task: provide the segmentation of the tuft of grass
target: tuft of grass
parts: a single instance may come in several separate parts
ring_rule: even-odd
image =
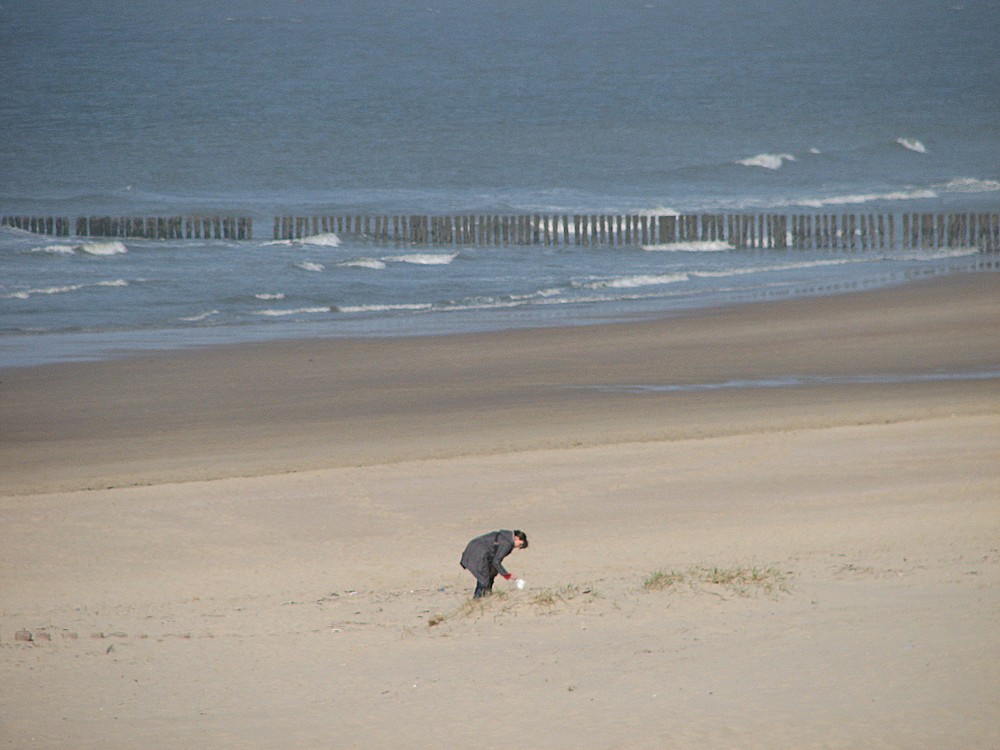
[[[788,580],[786,574],[774,567],[740,566],[721,567],[715,566],[694,566],[683,572],[673,571],[655,571],[646,578],[643,584],[644,589],[652,591],[666,589],[685,584],[695,589],[702,585],[721,587],[742,595],[747,595],[753,590],[762,591],[768,594],[788,591]]]
[[[652,573],[644,580],[643,585],[644,589],[649,590],[661,590],[671,587],[684,581],[685,579],[684,574],[674,571],[667,571],[657,570]]]
[[[428,627],[435,627],[442,624],[448,620],[480,616],[487,611],[503,604],[508,598],[507,591],[497,590],[478,599],[468,599],[453,613],[449,615],[437,613],[428,619]]]
[[[547,589],[536,592],[530,601],[532,605],[551,607],[563,602],[567,602],[576,598],[581,595],[588,595],[592,597],[598,596],[590,586],[583,589],[574,584],[570,584],[557,589]]]
[[[436,613],[428,618],[427,625],[431,628],[439,626],[446,622],[464,619],[476,619],[488,613],[498,616],[523,607],[534,607],[551,609],[561,604],[565,604],[581,596],[589,597],[585,602],[601,597],[591,585],[579,586],[572,583],[556,589],[546,589],[532,592],[530,596],[512,595],[505,590],[499,589],[479,599],[466,599],[452,614]]]

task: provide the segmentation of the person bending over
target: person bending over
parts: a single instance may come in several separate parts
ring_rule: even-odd
[[[502,562],[509,553],[516,549],[528,548],[528,538],[522,530],[498,530],[476,537],[469,542],[462,555],[460,564],[474,576],[477,583],[473,597],[477,599],[487,593],[491,593],[494,581],[498,574],[510,581],[513,575],[505,569]]]

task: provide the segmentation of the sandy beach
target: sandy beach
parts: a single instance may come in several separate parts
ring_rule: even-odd
[[[925,281],[898,288],[738,306],[643,322],[430,338],[278,342],[0,371],[0,748],[429,748],[500,742],[543,748],[996,748],[1000,741],[1000,273],[979,273]],[[528,585],[470,603],[473,580],[457,563],[471,537],[498,528],[524,528],[532,544],[506,562]]]

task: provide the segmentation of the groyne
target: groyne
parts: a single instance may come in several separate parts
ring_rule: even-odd
[[[251,217],[233,216],[162,216],[140,217],[102,216],[78,217],[72,219],[61,217],[45,217],[13,215],[0,217],[0,224],[37,234],[61,237],[100,238],[195,239],[223,239],[246,240],[253,239],[253,221]]]
[[[330,233],[372,242],[434,246],[652,246],[685,243],[713,243],[737,249],[867,251],[974,247],[989,253],[1000,252],[1000,213],[948,213],[730,214],[652,215],[638,214],[473,214],[467,215],[383,214],[281,215],[273,217],[273,239],[294,240]],[[0,216],[0,224],[41,235],[89,238],[207,239],[253,240],[253,219],[247,216],[61,217],[13,216]]]

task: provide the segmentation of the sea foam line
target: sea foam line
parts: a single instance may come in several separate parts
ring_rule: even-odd
[[[31,248],[30,253],[41,253],[57,255],[74,255],[76,252],[76,247],[72,245],[58,244],[50,245]]]
[[[995,192],[1000,191],[1000,181],[994,180],[985,180],[974,178],[961,177],[950,180],[942,186],[947,192],[968,193]]]
[[[296,315],[329,313],[334,312],[334,308],[327,306],[312,307],[291,309],[272,309],[256,311],[252,314],[268,317],[282,317]]]
[[[733,250],[735,246],[723,241],[690,241],[686,242],[679,242],[645,245],[641,246],[642,250],[650,252],[721,252]]]
[[[588,282],[578,285],[584,288],[596,290],[605,289],[625,289],[668,284],[686,281],[690,278],[687,273],[667,273],[661,274],[634,275]]]
[[[383,260],[387,262],[392,262],[407,263],[419,265],[446,265],[451,263],[458,255],[458,253],[447,253],[443,254],[425,253],[410,254],[384,257]]]
[[[897,191],[882,193],[843,195],[819,199],[806,199],[794,201],[788,201],[786,205],[798,205],[816,208],[821,208],[827,206],[833,206],[859,204],[882,201],[898,201],[932,199],[939,197],[933,189],[915,189],[908,191]]]
[[[376,304],[349,306],[336,306],[335,311],[343,313],[391,312],[394,311],[420,311],[433,309],[434,305],[430,303],[413,303],[407,304],[401,303],[399,304]]]
[[[96,287],[127,287],[130,283],[122,278],[114,281],[105,281],[88,284],[76,284],[24,290],[3,295],[0,298],[9,299],[28,299],[32,296],[37,295],[50,295],[70,293],[84,289]]]
[[[217,308],[197,315],[179,318],[179,320],[183,322],[200,322],[216,315],[217,315],[221,312]]]
[[[331,233],[324,233],[295,239],[288,239],[274,240],[263,243],[266,246],[280,246],[307,245],[317,247],[339,247],[342,243],[338,235]]]
[[[43,253],[57,255],[73,255],[79,252],[97,256],[109,256],[128,253],[127,247],[121,241],[113,241],[109,242],[89,242],[76,245],[60,244],[52,244],[31,248],[30,253]]]

